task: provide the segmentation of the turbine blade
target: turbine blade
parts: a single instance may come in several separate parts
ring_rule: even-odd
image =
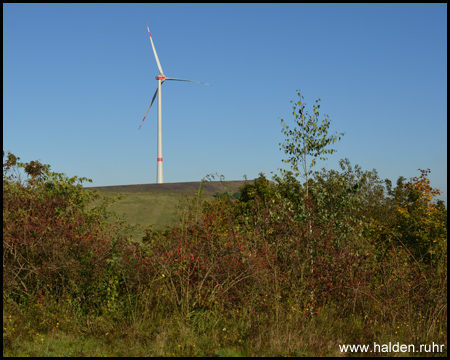
[[[157,55],[155,47],[149,30],[148,23],[146,23],[147,25],[148,32],[151,43],[155,57],[157,64],[159,70],[161,75],[163,74],[163,71]]]
[[[170,78],[166,77],[165,80],[169,80],[182,81],[193,82],[201,84],[210,86],[214,87],[215,86],[207,83],[197,81],[182,79],[174,78]]]
[[[141,123],[141,125],[140,125],[138,130],[140,130],[141,127],[151,107],[155,99],[158,92],[158,87],[155,92],[149,107],[148,108],[146,113]]]

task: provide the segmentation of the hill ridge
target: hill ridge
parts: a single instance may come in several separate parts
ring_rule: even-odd
[[[95,190],[113,192],[111,191],[140,192],[194,192],[198,190],[201,184],[205,194],[212,195],[218,192],[222,193],[228,188],[234,193],[238,191],[240,187],[244,185],[246,182],[253,183],[255,180],[236,180],[232,181],[208,181],[202,184],[201,181],[189,182],[180,182],[157,184],[158,183],[142,184],[116,185],[102,186],[82,187],[89,190]]]

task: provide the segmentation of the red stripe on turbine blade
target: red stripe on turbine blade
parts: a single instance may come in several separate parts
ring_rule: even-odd
[[[140,130],[141,127],[145,119],[145,115],[144,117],[138,130]]]
[[[163,158],[157,158],[157,159],[158,162],[162,162],[163,160]]]

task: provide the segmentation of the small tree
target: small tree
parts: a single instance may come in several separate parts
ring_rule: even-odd
[[[399,215],[394,229],[397,236],[402,239],[402,243],[407,245],[417,259],[423,259],[424,262],[429,263],[439,261],[445,256],[447,244],[447,210],[443,202],[434,198],[443,193],[438,189],[432,188],[428,179],[429,169],[425,170],[419,169],[421,173],[420,177],[415,177],[403,185],[403,177],[397,183],[397,188],[390,193],[395,196],[393,200],[395,204],[395,208]]]
[[[284,143],[279,144],[284,151],[289,157],[282,162],[286,163],[290,163],[295,176],[302,175],[306,181],[306,196],[308,199],[308,176],[312,173],[312,168],[315,164],[318,156],[321,161],[328,159],[322,155],[327,154],[332,154],[337,150],[327,148],[330,144],[340,140],[344,133],[342,133],[338,137],[338,132],[328,137],[328,132],[331,122],[327,114],[319,126],[319,112],[321,99],[316,100],[316,104],[313,107],[314,114],[310,115],[305,109],[307,104],[301,101],[305,98],[301,95],[300,88],[297,94],[300,99],[293,104],[293,114],[299,128],[295,127],[292,129],[286,124],[284,119],[281,119],[282,131],[287,138]],[[306,156],[311,156],[312,160],[309,164]],[[282,173],[286,173],[286,170],[281,169]],[[303,173],[298,172],[300,167]]]

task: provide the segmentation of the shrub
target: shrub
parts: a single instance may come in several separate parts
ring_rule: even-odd
[[[123,292],[126,281],[133,269],[133,258],[135,254],[134,246],[121,236],[116,226],[107,225],[105,221],[106,208],[105,204],[93,209],[85,210],[90,201],[99,198],[98,194],[83,190],[79,184],[74,184],[77,178],[68,179],[64,174],[51,173],[48,165],[42,166],[39,162],[19,163],[14,155],[10,154],[4,163],[3,188],[3,287],[5,296],[20,302],[41,299],[47,295],[58,301],[70,298],[73,303],[87,311],[99,310],[111,300],[115,300],[113,293],[119,291],[117,282],[113,291],[110,279],[121,275],[120,282]],[[21,181],[19,177],[10,173],[23,167],[28,177],[26,181]]]

